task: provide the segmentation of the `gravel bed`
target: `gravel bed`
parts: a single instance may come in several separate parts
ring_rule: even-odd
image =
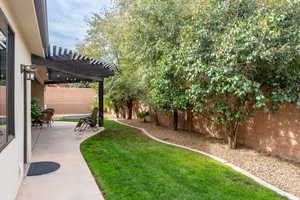
[[[220,140],[209,138],[204,135],[197,133],[192,133],[184,131],[175,131],[171,129],[155,125],[152,123],[145,123],[138,120],[120,120],[123,122],[138,127],[146,129],[149,133],[158,138],[167,141],[182,145],[203,151],[224,159],[262,179],[267,182],[285,191],[300,197],[300,165],[269,156],[247,148],[241,148],[233,150],[228,148],[226,144]]]

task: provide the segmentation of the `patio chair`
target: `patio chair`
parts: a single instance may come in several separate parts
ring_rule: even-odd
[[[39,120],[39,115],[37,118],[33,118],[32,121],[32,127],[36,127],[40,126],[41,127],[43,123],[43,122]]]
[[[53,122],[53,117],[54,113],[52,111],[48,110],[44,110],[40,116],[36,119],[36,122],[39,126],[40,124],[41,129],[43,126],[43,124],[47,124],[47,127],[52,127],[54,120]]]
[[[44,111],[47,112],[52,113],[51,121],[51,125],[55,124],[54,123],[54,121],[53,117],[55,113],[55,109],[53,108],[48,108]]]
[[[97,123],[97,121],[98,109],[96,108],[91,112],[93,113],[89,116],[84,118],[80,118],[75,128],[74,129],[75,132],[81,132],[87,129],[88,128],[92,128],[96,127]]]

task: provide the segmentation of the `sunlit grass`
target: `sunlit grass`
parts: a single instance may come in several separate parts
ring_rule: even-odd
[[[77,122],[80,120],[78,119],[58,119],[60,120],[56,120],[54,121],[67,122]]]
[[[254,200],[263,199],[268,200],[285,199],[274,192],[258,184],[251,179],[211,159],[196,153],[174,147],[156,142],[143,135],[137,130],[117,123],[112,121],[105,121],[105,130],[85,141],[81,146],[82,152],[97,182],[104,193],[107,200],[210,200],[231,200],[244,199]]]

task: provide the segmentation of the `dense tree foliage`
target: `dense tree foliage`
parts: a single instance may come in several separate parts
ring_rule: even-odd
[[[300,103],[300,0],[116,0],[114,8],[102,14],[96,14],[89,20],[90,28],[84,45],[80,45],[79,49],[92,56],[97,57],[101,56],[118,65],[121,73],[107,81],[107,95],[117,110],[125,106],[130,109],[133,101],[138,100],[152,108],[170,111],[174,113],[174,128],[177,129],[177,111],[197,112],[224,128],[230,147],[236,148],[239,126],[251,116],[254,109],[267,108],[274,111],[278,109],[281,103]]]

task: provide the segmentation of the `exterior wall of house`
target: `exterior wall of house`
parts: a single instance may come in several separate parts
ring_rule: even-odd
[[[12,13],[8,4],[9,1],[4,0],[0,0],[0,6],[2,10],[6,16],[12,28],[15,33],[15,100],[14,104],[15,108],[15,138],[8,145],[4,150],[0,152],[0,200],[11,200],[15,199],[15,198],[24,175],[24,92],[23,77],[21,73],[20,66],[22,64],[31,64],[31,54],[26,45],[23,38],[19,28],[15,22],[14,14]],[[28,140],[26,141],[30,141],[31,135],[30,129],[28,129]],[[30,83],[28,83],[27,89],[30,91]],[[30,113],[30,107],[28,107],[28,113]]]
[[[91,112],[92,106],[95,101],[96,95],[96,90],[91,88],[64,88],[50,87],[46,87],[45,94],[45,104],[47,108],[54,108],[55,110],[55,114],[86,114]]]
[[[248,120],[248,122],[241,126],[238,131],[239,143],[256,150],[268,153],[272,155],[300,163],[300,109],[294,104],[283,104],[279,110],[279,111],[273,113],[269,111],[262,110],[258,110],[254,112],[255,117]],[[206,134],[212,137],[223,138],[224,136],[224,130],[219,126],[217,126],[210,121],[199,114],[194,113],[192,119],[192,131],[198,133]],[[173,116],[171,112],[158,112],[158,117],[160,125],[172,128],[173,124]],[[188,130],[189,123],[188,119],[187,112],[179,112],[178,128],[182,130]],[[135,104],[134,112],[146,109],[138,109],[139,104]],[[151,120],[155,121],[153,115]]]

